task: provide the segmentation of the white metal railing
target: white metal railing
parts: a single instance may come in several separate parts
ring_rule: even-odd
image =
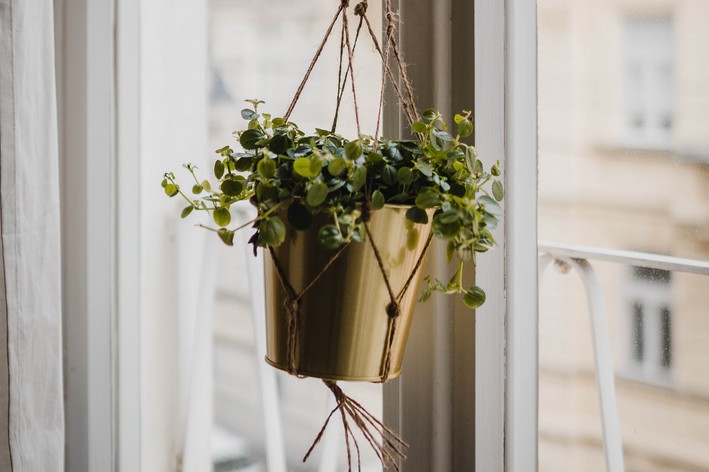
[[[709,276],[709,262],[645,253],[612,249],[598,248],[547,242],[539,242],[539,276],[540,280],[546,268],[553,262],[564,274],[574,269],[579,273],[587,296],[593,340],[594,359],[602,423],[603,444],[607,470],[611,472],[624,472],[622,441],[617,406],[613,366],[604,299],[598,276],[589,260],[604,261],[626,265]]]

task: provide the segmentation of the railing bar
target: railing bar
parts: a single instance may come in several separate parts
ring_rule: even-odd
[[[553,242],[540,241],[538,245],[539,252],[578,259],[583,259],[612,262],[649,268],[702,275],[709,275],[709,262],[640,252],[566,244]]]

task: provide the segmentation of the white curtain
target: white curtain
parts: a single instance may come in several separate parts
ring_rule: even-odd
[[[57,121],[55,91],[53,11],[52,0],[0,0],[0,373],[0,472],[33,472],[62,471],[64,467],[64,428],[62,378],[59,211]]]

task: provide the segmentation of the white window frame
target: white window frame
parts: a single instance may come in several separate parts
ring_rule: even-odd
[[[449,0],[426,5],[408,0],[399,1],[403,21],[400,41],[416,85],[419,105],[436,107],[446,114],[473,101],[475,114],[475,141],[479,154],[488,166],[499,159],[503,166],[506,191],[505,218],[496,236],[499,248],[478,259],[477,282],[487,290],[487,302],[473,317],[463,309],[438,302],[433,313],[420,313],[435,319],[412,329],[406,363],[416,363],[416,369],[405,369],[400,380],[385,385],[384,418],[411,443],[410,458],[403,466],[405,472],[432,470],[529,471],[537,470],[537,320],[537,226],[536,3],[526,0],[476,1],[472,12],[468,1]],[[402,118],[390,109],[385,129],[403,131]],[[474,76],[461,59],[472,54],[474,45]],[[474,80],[474,97],[465,94]]]
[[[435,344],[415,335],[407,358],[434,359],[425,369],[411,369],[385,388],[385,418],[400,431],[415,431],[405,471],[428,470],[533,471],[537,463],[537,418],[536,63],[536,3],[526,0],[448,0],[444,1],[400,0],[404,23],[401,40],[408,61],[420,68],[415,79],[421,103],[433,105],[450,115],[459,106],[475,106],[476,146],[488,166],[498,158],[504,167],[506,188],[505,219],[497,234],[499,248],[478,260],[477,282],[489,293],[486,305],[475,315],[440,301],[433,310],[452,313],[433,322]],[[140,229],[135,217],[140,212],[140,196],[131,185],[138,178],[141,136],[139,121],[141,103],[140,26],[141,0],[56,0],[58,32],[58,72],[63,122],[63,161],[64,259],[73,263],[64,275],[67,414],[67,471],[139,471],[143,463],[141,415],[145,406],[141,394]],[[436,467],[415,460],[414,454],[430,457]],[[400,126],[395,114],[388,113],[388,126]],[[474,62],[464,60],[474,52]]]

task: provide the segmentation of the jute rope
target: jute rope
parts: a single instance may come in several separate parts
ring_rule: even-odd
[[[393,10],[391,0],[385,2],[386,23],[385,46],[383,51],[367,16],[367,0],[362,0],[354,9],[355,15],[360,17],[353,45],[350,41],[349,21],[347,11],[349,0],[342,0],[283,118],[288,121],[321,54],[337,21],[341,17],[340,53],[338,73],[337,99],[332,129],[335,133],[343,94],[349,77],[350,81],[357,132],[360,137],[361,131],[353,64],[355,50],[363,24],[367,24],[367,29],[377,52],[382,60],[383,69],[374,142],[375,150],[378,144],[386,84],[391,83],[410,126],[420,119],[415,103],[413,88],[396,40],[396,24],[401,20]],[[307,459],[321,439],[328,424],[335,413],[339,411],[345,433],[347,455],[349,470],[353,469],[352,444],[355,448],[357,467],[361,471],[360,448],[352,428],[352,423],[360,431],[385,468],[391,465],[398,471],[398,460],[406,457],[401,450],[409,446],[394,433],[353,399],[344,394],[335,381],[324,380],[325,385],[330,389],[337,401],[337,406],[331,411],[303,461]],[[399,293],[395,295],[388,276],[383,258],[370,230],[371,198],[368,182],[365,182],[364,200],[361,219],[391,300],[385,310],[388,317],[387,336],[383,354],[380,381],[384,382],[389,379],[391,368],[391,352],[401,311],[400,304],[423,263],[432,239],[431,232],[413,269]],[[273,248],[268,247],[279,278],[286,293],[284,307],[287,317],[287,369],[290,374],[298,375],[298,315],[302,298],[317,282],[346,249],[347,243],[337,251],[308,285],[298,293],[291,284]],[[393,52],[400,77],[395,75],[390,64],[390,56]],[[347,66],[343,76],[342,70],[346,50]]]

